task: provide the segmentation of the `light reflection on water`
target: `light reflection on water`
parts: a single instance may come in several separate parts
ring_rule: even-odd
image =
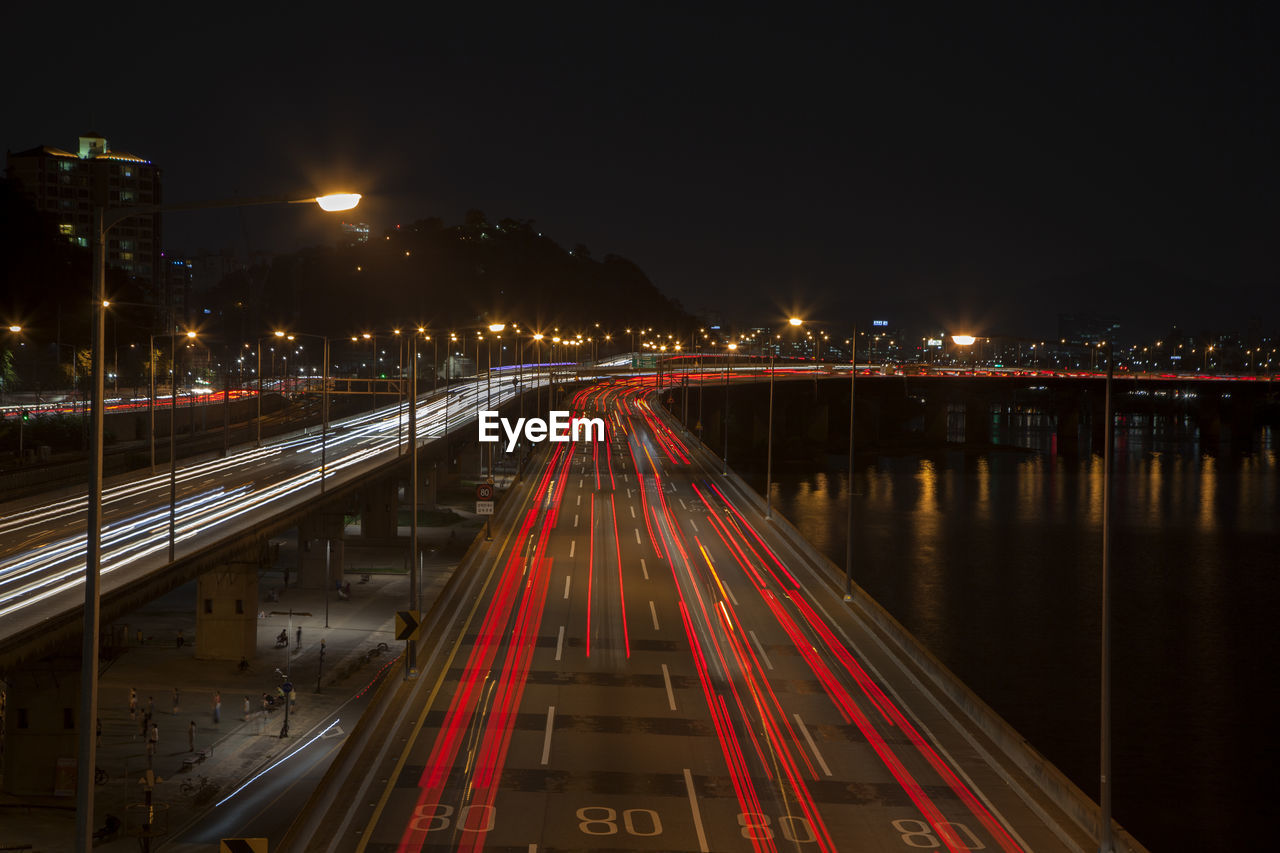
[[[1180,430],[1140,425],[1118,435],[1113,500],[1113,640],[1115,815],[1152,850],[1228,848],[1249,843],[1244,827],[1271,809],[1246,781],[1274,771],[1262,757],[1278,755],[1270,686],[1279,649],[1273,624],[1280,604],[1280,485],[1271,431],[1254,436],[1250,455],[1207,456]],[[859,465],[855,482],[855,580],[1090,796],[1097,798],[1099,627],[1103,466],[1101,457],[1070,458],[1003,450],[981,453],[941,450],[932,454],[883,457]],[[773,496],[776,507],[839,566],[844,565],[847,473],[834,458],[831,472],[776,469]]]

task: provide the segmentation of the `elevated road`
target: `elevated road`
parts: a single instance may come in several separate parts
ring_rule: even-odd
[[[538,466],[507,497],[490,542],[475,545],[426,621],[419,678],[386,685],[283,844],[293,851],[602,850],[772,851],[777,850],[1090,850],[1084,797],[1052,796],[1043,782],[1055,774],[1030,753],[1015,761],[956,702],[966,691],[937,688],[948,677],[909,653],[867,600],[843,601],[828,569],[791,535],[763,519],[743,487],[650,406],[651,378],[595,387],[576,396],[575,409],[607,415],[608,440],[546,446]]]
[[[175,560],[168,560],[170,505],[169,473],[114,477],[105,488],[103,506],[102,598],[108,603],[134,589],[154,588],[168,574],[190,573],[219,559],[255,559],[263,537],[297,522],[322,496],[321,457],[325,457],[323,490],[329,497],[355,487],[363,478],[383,472],[407,459],[409,406],[389,406],[331,423],[327,438],[317,428],[264,443],[263,447],[241,447],[229,456],[184,465],[177,470],[175,513]],[[86,496],[82,488],[0,505],[0,671],[25,658],[47,650],[77,632],[84,597]],[[516,397],[515,376],[496,376],[487,387],[484,381],[459,382],[447,392],[419,399],[417,415],[420,447],[444,435],[447,405],[449,431],[474,422],[478,410],[491,403],[494,408]],[[524,388],[530,391],[546,379],[525,373]]]

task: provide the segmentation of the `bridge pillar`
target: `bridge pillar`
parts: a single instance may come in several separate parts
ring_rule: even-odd
[[[970,400],[965,403],[964,417],[965,443],[989,443],[991,439],[989,404],[984,400],[974,401]]]
[[[1079,451],[1079,435],[1080,405],[1078,400],[1074,396],[1056,400],[1055,407],[1056,412],[1055,434],[1056,452],[1061,455],[1077,455]]]
[[[342,577],[342,541],[344,529],[342,513],[319,513],[303,520],[298,527],[298,570],[297,587],[307,589],[323,589]]]
[[[78,658],[75,666],[54,659],[8,672],[0,686],[3,708],[3,787],[7,793],[19,795],[49,795],[57,793],[74,797],[76,782],[75,758],[78,750],[77,716],[79,705]]]
[[[396,481],[388,478],[369,484],[363,491],[360,507],[361,538],[380,540],[391,540],[397,536],[398,493]]]
[[[947,401],[933,397],[929,397],[926,402],[924,420],[924,433],[926,441],[932,443],[945,443],[947,436],[948,414],[948,406]]]
[[[197,659],[239,661],[242,657],[252,659],[256,651],[258,596],[258,564],[249,562],[233,562],[200,575],[198,581],[195,655]]]

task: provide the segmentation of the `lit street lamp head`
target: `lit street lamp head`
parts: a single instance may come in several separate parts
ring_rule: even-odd
[[[971,335],[960,334],[952,335],[952,339],[955,344],[962,346],[970,346],[976,341],[976,337]]]
[[[330,212],[344,211],[354,209],[363,197],[358,193],[338,193],[317,197],[313,200],[325,211]]]

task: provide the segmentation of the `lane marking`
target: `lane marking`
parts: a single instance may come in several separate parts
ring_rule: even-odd
[[[663,677],[670,710],[676,710],[676,705],[668,668],[666,663],[662,664]]]
[[[580,493],[577,497],[577,501],[576,505],[580,506],[581,502],[581,495]]]
[[[689,518],[690,524],[695,533],[701,532],[698,529],[695,519]]]
[[[571,540],[571,546],[569,556],[571,558],[573,557],[576,549],[576,540]]]
[[[565,584],[563,598],[568,600],[570,593],[571,576],[567,575],[565,579]]]
[[[634,531],[637,544],[642,544],[638,528],[635,528]]]
[[[733,594],[731,589],[728,584],[721,579],[721,584],[720,584],[727,594],[735,607],[740,605]]]
[[[580,477],[579,488],[582,488],[583,486],[583,478],[581,478]]]
[[[682,498],[678,498],[681,508],[687,511],[688,508]]]
[[[626,490],[626,494],[628,499],[631,499],[631,491],[628,487]]]
[[[751,639],[754,643],[759,653],[767,666],[770,670],[774,669],[772,663],[753,630],[749,630],[748,633]]]
[[[658,618],[656,613],[656,609],[654,601],[650,600],[649,604],[650,604],[651,613],[654,629],[656,631],[660,630]]]
[[[683,770],[689,802],[699,843],[700,853],[710,853],[695,792],[690,769],[685,768]]]
[[[577,528],[579,524],[579,515],[575,513],[574,520],[574,527]]]
[[[563,643],[564,641],[565,628],[562,624],[559,629],[555,657],[555,661],[560,661],[562,656]]]
[[[641,564],[643,575],[645,580],[649,580],[649,575],[648,575],[646,562],[644,558],[641,558],[640,562]]]
[[[555,706],[549,706],[548,708],[546,725],[542,755],[540,764],[544,765],[548,764],[553,730],[555,711]]]
[[[825,775],[831,777],[832,773],[819,750],[802,718],[799,713],[794,713],[793,716],[797,723],[804,737]]]
[[[631,513],[631,517],[634,519],[636,517],[634,505],[633,505],[629,507]]]

